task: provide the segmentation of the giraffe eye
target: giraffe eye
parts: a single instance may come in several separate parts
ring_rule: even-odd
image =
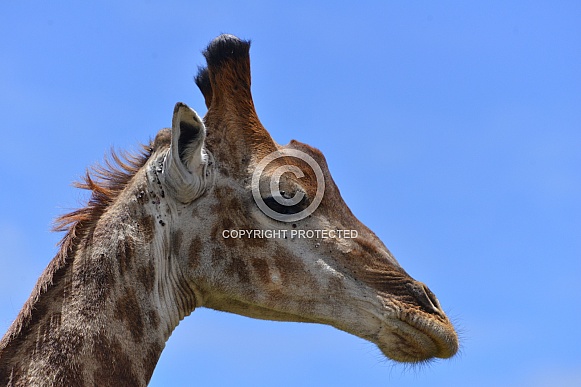
[[[301,199],[296,204],[286,205],[280,202],[273,196],[268,196],[263,199],[264,203],[272,210],[280,214],[295,214],[301,212],[309,206],[309,201],[307,196],[303,193]],[[279,199],[290,199],[294,196],[289,196],[285,191],[281,191]]]

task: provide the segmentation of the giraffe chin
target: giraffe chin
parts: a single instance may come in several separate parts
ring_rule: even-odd
[[[458,339],[456,333],[449,323],[448,324],[433,320],[408,322],[400,320],[391,320],[388,324],[384,325],[378,337],[378,346],[385,356],[391,359],[399,362],[414,363],[419,363],[427,361],[434,358],[441,358],[445,359],[454,356],[458,350]]]

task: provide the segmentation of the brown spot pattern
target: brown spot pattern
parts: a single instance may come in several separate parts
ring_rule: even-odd
[[[143,339],[144,325],[142,311],[137,299],[134,288],[127,288],[125,294],[117,300],[114,313],[114,316],[117,320],[122,321],[130,332],[134,341],[139,342]]]
[[[87,260],[77,267],[72,276],[72,285],[71,292],[82,295],[85,299],[91,301],[82,303],[79,310],[82,315],[89,318],[93,318],[96,312],[102,308],[110,294],[114,281],[111,259],[103,254],[101,254]]]
[[[237,277],[242,283],[246,284],[250,283],[250,276],[249,271],[247,267],[247,263],[236,255],[231,255],[230,260],[227,265],[225,271],[227,275],[235,278]]]
[[[304,283],[307,278],[305,278],[305,269],[303,263],[291,254],[285,250],[281,248],[277,248],[274,255],[275,264],[280,273],[282,278],[283,284],[293,284]]]
[[[154,237],[155,221],[154,217],[150,216],[144,216],[139,219],[138,224],[139,231],[143,238],[143,242],[147,244],[151,243]]]
[[[253,268],[260,281],[266,284],[270,283],[269,267],[267,262],[265,259],[257,258],[252,258],[250,261]]]
[[[133,368],[133,364],[132,360],[128,354],[124,352],[121,344],[115,339],[110,340],[102,333],[94,337],[93,349],[95,357],[98,363],[93,375],[95,385],[104,386],[134,386],[140,384]]]
[[[216,246],[212,251],[212,264],[218,267],[222,266],[224,261],[226,263],[225,270],[225,274],[229,277],[233,279],[237,279],[241,282],[245,284],[250,283],[250,274],[248,270],[246,262],[236,255],[230,253],[219,246]]]
[[[153,261],[151,259],[143,265],[138,268],[137,273],[137,277],[139,281],[144,287],[147,293],[151,293],[153,290],[155,282],[155,270]]]
[[[120,276],[124,276],[126,272],[131,269],[132,262],[134,255],[134,243],[130,238],[126,237],[123,242],[118,248],[117,255],[117,259],[119,267]]]

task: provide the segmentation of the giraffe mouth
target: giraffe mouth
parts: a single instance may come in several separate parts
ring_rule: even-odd
[[[378,338],[378,346],[383,353],[388,357],[399,362],[410,362],[414,363],[426,361],[435,358],[449,358],[455,355],[458,350],[458,338],[451,324],[447,321],[436,320],[432,318],[421,316],[420,318],[406,319],[391,319],[383,325]]]

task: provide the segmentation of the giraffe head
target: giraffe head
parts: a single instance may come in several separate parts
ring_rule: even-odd
[[[204,53],[208,67],[200,70],[196,82],[204,96],[208,112],[202,121],[193,110],[181,103],[175,106],[172,131],[162,131],[156,138],[153,158],[157,159],[159,182],[166,200],[173,201],[169,225],[168,244],[181,277],[194,292],[196,305],[262,319],[311,322],[330,325],[375,343],[388,358],[404,362],[418,362],[436,357],[449,358],[457,352],[459,339],[435,296],[425,285],[409,276],[377,236],[356,218],[343,200],[331,176],[322,153],[311,146],[295,141],[283,146],[277,144],[261,124],[255,111],[250,88],[249,43],[230,35],[222,35],[212,41]]]

